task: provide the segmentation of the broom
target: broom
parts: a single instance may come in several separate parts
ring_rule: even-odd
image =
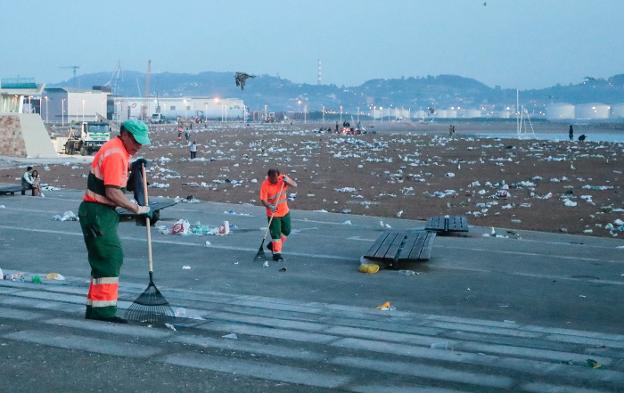
[[[127,309],[125,317],[130,321],[160,325],[164,325],[167,323],[173,323],[175,319],[175,315],[173,310],[168,302],[155,285],[153,279],[153,269],[152,244],[150,226],[150,218],[146,217],[147,240],[148,246],[148,262],[149,282],[148,286],[144,292],[138,296],[131,306]],[[145,205],[149,206],[145,166],[143,164],[142,168],[143,186],[145,197]]]
[[[255,257],[254,256],[254,261],[258,262],[259,261],[266,260],[266,256],[263,248],[266,238],[267,234],[269,233],[270,227],[271,224],[275,215],[275,212],[273,212],[270,218],[268,223],[267,228],[264,234],[258,251]],[[280,190],[278,194],[278,199],[284,187],[284,183],[282,183]]]

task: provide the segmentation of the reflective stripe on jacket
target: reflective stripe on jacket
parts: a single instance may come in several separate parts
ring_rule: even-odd
[[[109,186],[121,188],[126,188],[128,177],[128,162],[130,158],[130,154],[126,151],[120,136],[109,141],[102,146],[96,154],[92,162],[87,182],[87,188],[83,200],[87,202],[94,202],[106,205],[115,206],[115,202],[106,197],[105,187]]]

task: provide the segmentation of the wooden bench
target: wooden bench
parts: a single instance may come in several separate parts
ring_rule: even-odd
[[[0,184],[0,195],[6,194],[5,195],[11,194],[9,195],[15,195],[16,192],[22,192],[22,186],[18,184]]]
[[[153,226],[160,218],[160,211],[165,208],[176,205],[176,201],[171,200],[151,202],[150,201],[149,205],[153,213],[152,218],[150,222]],[[118,208],[117,212],[120,217],[122,221],[136,220],[138,225],[145,225],[145,221],[143,217],[136,214],[135,213],[122,208]]]
[[[374,260],[384,262],[393,265],[405,262],[412,262],[426,260],[430,259],[433,241],[436,236],[435,232],[420,230],[403,231],[391,230],[387,230],[378,237],[368,250],[363,257],[370,260]]]
[[[425,226],[425,230],[432,231],[439,233],[460,232],[469,232],[469,227],[467,219],[463,216],[435,216],[429,218]]]

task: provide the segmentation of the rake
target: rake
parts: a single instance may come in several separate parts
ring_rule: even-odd
[[[145,323],[156,325],[164,325],[167,323],[173,323],[175,319],[175,315],[173,309],[154,283],[153,278],[153,268],[152,245],[150,226],[150,218],[146,217],[147,240],[148,248],[148,262],[149,282],[148,286],[143,293],[139,295],[127,310],[125,316],[130,321]],[[145,197],[145,205],[149,207],[145,167],[143,164],[142,168],[143,186]]]
[[[258,251],[254,259],[255,262],[266,260],[266,256],[264,250],[264,245],[268,232],[269,234],[270,226],[271,224],[275,215],[274,211],[268,222],[267,228],[264,234]],[[284,186],[284,183],[282,183],[279,193],[277,198],[279,198]]]

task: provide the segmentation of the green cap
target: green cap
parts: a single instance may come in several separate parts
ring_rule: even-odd
[[[131,119],[123,122],[122,125],[123,128],[132,134],[137,143],[144,145],[148,145],[151,143],[148,135],[149,131],[147,125],[143,122],[139,120]]]

